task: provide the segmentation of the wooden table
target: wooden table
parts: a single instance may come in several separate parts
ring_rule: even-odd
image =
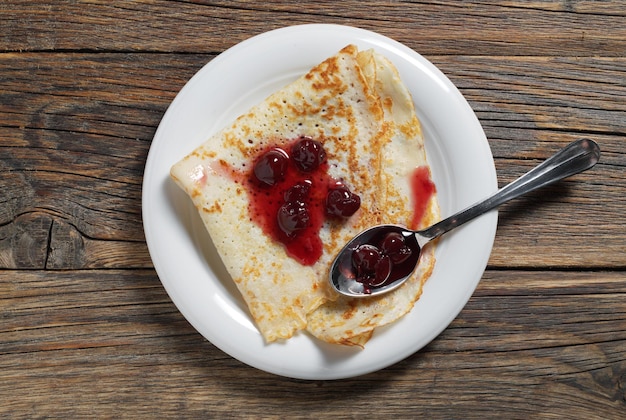
[[[0,5],[0,414],[9,418],[227,417],[458,418],[547,418],[616,419],[626,417],[626,199],[626,1],[605,1],[410,2],[192,1],[4,1]],[[144,165],[156,129],[169,104],[191,75],[228,47],[267,30],[302,23],[334,23],[370,29],[400,41],[432,61],[457,85],[481,120],[494,156],[501,186],[577,137],[592,137],[602,146],[601,162],[593,169],[503,208],[492,255],[478,289],[455,321],[427,347],[387,369],[355,378],[335,381],[311,381],[283,378],[251,368],[220,351],[194,330],[171,302],[153,268],[142,229],[141,188]]]

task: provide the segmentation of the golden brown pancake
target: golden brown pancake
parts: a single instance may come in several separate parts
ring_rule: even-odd
[[[364,75],[383,105],[385,120],[392,138],[383,146],[381,155],[380,190],[378,198],[384,223],[390,223],[419,228],[425,227],[439,220],[439,210],[436,197],[432,197],[426,202],[424,215],[414,221],[414,208],[420,204],[412,202],[413,197],[410,179],[417,167],[429,171],[420,124],[409,92],[401,81],[396,69],[387,59],[371,50],[359,54],[359,60]],[[358,299],[343,297],[331,302],[327,302],[309,315],[307,325],[308,332],[327,342],[363,346],[370,337],[375,328],[391,323],[410,311],[421,294],[423,285],[430,275],[434,266],[434,244],[430,243],[423,249],[418,268],[403,286],[387,294],[375,297]]]
[[[363,229],[382,222],[411,223],[413,213],[408,180],[415,167],[427,165],[420,128],[410,96],[398,78],[396,70],[387,60],[371,51],[360,53],[355,46],[349,45],[296,80],[270,96],[209,139],[172,167],[171,176],[193,201],[227,269],[242,295],[258,328],[267,342],[289,338],[305,328],[316,337],[329,342],[362,345],[376,326],[393,321],[408,311],[421,292],[421,285],[430,273],[434,259],[428,249],[425,267],[408,284],[390,298],[353,302],[338,297],[328,284],[328,272],[332,260],[346,242]],[[346,220],[325,219],[318,234],[324,248],[315,263],[305,265],[290,256],[284,244],[273,239],[251,216],[251,195],[246,181],[250,176],[252,163],[267,147],[287,145],[299,136],[307,136],[321,142],[327,154],[328,175],[342,182],[361,197],[361,208]],[[438,217],[436,199],[428,207],[426,223]],[[355,317],[353,307],[367,310]]]

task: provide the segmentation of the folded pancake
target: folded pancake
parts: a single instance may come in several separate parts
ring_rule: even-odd
[[[418,228],[425,227],[439,220],[439,207],[434,193],[422,203],[415,202],[420,196],[414,189],[420,187],[410,184],[417,174],[427,178],[422,181],[430,182],[430,172],[426,156],[421,128],[410,94],[400,79],[396,69],[387,59],[370,50],[359,54],[359,63],[367,81],[381,101],[391,138],[382,147],[380,177],[377,181],[380,187],[378,200],[381,216],[385,223],[393,223]],[[410,311],[421,294],[423,285],[432,272],[435,260],[434,253],[435,243],[424,246],[418,268],[404,285],[392,292],[376,297],[359,299],[343,297],[325,303],[309,314],[307,321],[307,330],[316,337],[327,342],[363,346],[375,328],[391,323]]]
[[[326,342],[363,346],[375,328],[392,322],[409,311],[420,296],[423,284],[431,273],[434,263],[434,244],[424,247],[420,268],[404,286],[388,295],[367,299],[341,298],[328,284],[329,269],[334,257],[353,236],[366,228],[379,223],[396,223],[414,227],[426,226],[439,218],[437,201],[434,196],[422,203],[416,203],[412,182],[417,167],[431,180],[421,130],[410,95],[390,61],[372,51],[359,52],[355,46],[349,45],[295,81],[270,96],[212,137],[172,167],[171,176],[191,198],[226,267],[248,307],[250,313],[266,342],[289,338],[301,329]],[[251,216],[252,197],[245,181],[251,171],[252,162],[268,147],[284,145],[303,135],[321,142],[327,154],[328,174],[346,185],[361,198],[361,208],[345,221],[325,220],[318,234],[323,245],[321,256],[313,264],[303,264],[290,256],[282,243],[273,239]]]
[[[193,201],[227,269],[242,295],[257,326],[267,342],[288,338],[306,327],[308,314],[325,302],[336,297],[328,284],[328,271],[333,258],[348,240],[364,228],[381,222],[381,206],[394,200],[379,201],[379,180],[383,179],[382,149],[391,141],[382,104],[364,75],[359,62],[357,47],[350,45],[312,69],[307,74],[270,96],[209,139],[171,168],[171,176]],[[242,179],[250,173],[251,161],[269,146],[286,143],[300,136],[309,136],[322,143],[327,154],[329,176],[342,181],[361,197],[361,208],[344,222],[325,221],[319,233],[323,246],[323,253],[314,264],[304,265],[289,256],[283,244],[271,239],[258,224],[253,222],[250,213],[250,197]]]

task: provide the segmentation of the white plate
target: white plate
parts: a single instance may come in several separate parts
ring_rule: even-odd
[[[284,376],[305,379],[334,379],[351,377],[382,369],[403,359],[422,348],[447,327],[468,301],[479,281],[488,261],[496,231],[497,213],[492,212],[446,235],[438,246],[436,267],[414,309],[395,324],[377,330],[363,350],[322,343],[305,334],[300,334],[284,343],[266,345],[250,318],[244,303],[223,266],[190,200],[169,179],[169,168],[215,132],[270,94],[351,42],[362,48],[374,48],[394,62],[411,92],[424,129],[427,151],[443,215],[448,215],[492,193],[497,187],[496,175],[490,148],[477,118],[459,91],[436,67],[414,51],[391,39],[369,31],[337,25],[302,25],[275,30],[249,39],[231,48],[208,63],[182,89],[165,114],[153,140],[146,164],[143,186],[143,219],[146,239],[155,268],[170,297],[187,320],[209,341],[228,354],[253,367]]]

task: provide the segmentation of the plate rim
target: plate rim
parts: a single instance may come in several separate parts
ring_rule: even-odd
[[[142,215],[146,241],[155,270],[161,282],[175,305],[192,326],[206,339],[221,350],[244,363],[264,371],[283,376],[311,380],[348,378],[365,374],[390,366],[418,351],[435,338],[447,327],[463,308],[473,293],[483,275],[494,242],[497,225],[497,211],[483,217],[489,228],[485,233],[489,243],[485,259],[481,262],[478,277],[463,298],[464,302],[458,309],[450,312],[447,322],[429,334],[424,343],[415,348],[407,348],[387,359],[371,366],[358,368],[325,370],[295,370],[279,366],[273,366],[261,357],[243,357],[236,347],[214,337],[210,337],[197,325],[201,322],[181,303],[182,298],[178,290],[167,281],[164,281],[165,272],[154,242],[151,208],[147,205],[153,198],[154,187],[150,178],[156,164],[157,149],[165,126],[173,116],[177,107],[184,97],[204,75],[225,62],[239,56],[257,44],[296,34],[303,36],[331,31],[351,39],[343,42],[348,43],[358,41],[380,47],[385,46],[390,47],[409,60],[417,61],[429,71],[433,71],[449,89],[457,94],[459,102],[456,106],[461,106],[474,124],[473,131],[478,129],[482,136],[481,153],[488,155],[491,166],[487,171],[491,178],[487,189],[494,191],[497,187],[497,177],[489,144],[478,119],[464,97],[446,76],[428,60],[399,42],[378,33],[356,27],[333,24],[307,24],[289,26],[272,30],[249,38],[231,47],[208,62],[190,78],[169,105],[155,133],[146,162],[142,187]]]

